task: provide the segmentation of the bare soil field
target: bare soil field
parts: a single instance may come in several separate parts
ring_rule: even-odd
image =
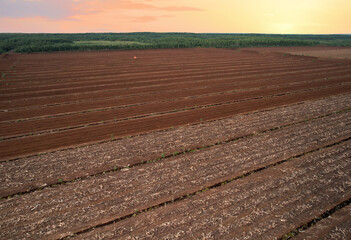
[[[319,224],[315,225],[294,238],[295,239],[321,239],[325,240],[330,239],[351,239],[351,206],[349,205],[340,210],[327,218],[324,218]]]
[[[348,49],[346,49],[326,50],[312,51],[292,52],[295,54],[307,56],[311,56],[318,57],[327,58],[346,59],[350,60],[351,58],[351,48],[347,48]]]
[[[248,48],[245,50],[259,51],[257,52],[264,53],[274,53],[272,52],[281,53],[286,53],[295,55],[308,56],[320,58],[327,58],[334,59],[347,60],[347,61],[351,60],[351,47],[336,47],[332,46],[328,47],[320,46],[322,47],[287,47],[265,48]]]
[[[268,239],[287,239],[291,237],[305,239],[349,238],[351,190],[351,63],[328,56],[309,57],[306,52],[323,53],[330,51],[339,54],[340,49],[327,47],[301,48],[202,49],[181,49],[77,52],[34,54],[11,54],[0,58],[0,175],[0,239]]]

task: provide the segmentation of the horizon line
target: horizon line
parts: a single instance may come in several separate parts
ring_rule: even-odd
[[[217,32],[153,32],[149,31],[133,32],[115,32],[111,31],[111,32],[62,32],[0,32],[0,34],[126,34],[145,33],[166,34],[200,34],[212,34],[233,35],[283,35],[351,35],[351,33],[242,33],[237,33],[231,32],[233,33]]]

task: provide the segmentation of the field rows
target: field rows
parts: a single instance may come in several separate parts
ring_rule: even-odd
[[[294,239],[321,239],[325,240],[330,239],[346,239],[350,238],[351,234],[351,206],[349,205],[340,210],[331,216],[320,221],[321,222],[313,226],[308,230],[303,232]]]
[[[1,237],[6,238],[12,236],[19,239],[26,233],[35,238],[46,232],[53,238],[59,238],[133,214],[136,209],[143,210],[187,195],[240,176],[246,173],[314,150],[343,140],[351,138],[351,127],[345,128],[345,124],[351,126],[351,112],[348,111],[297,124],[284,128],[235,141],[214,146],[199,152],[191,153],[139,166],[123,171],[116,171],[55,187],[31,193],[2,204],[0,210],[3,219],[0,223],[3,230],[10,234]],[[340,184],[336,186],[334,180],[328,188],[335,188],[339,194],[332,194],[333,201],[329,200],[327,206],[344,200],[351,189],[348,184],[343,184],[350,175],[351,160],[350,141],[340,146],[342,152],[338,152],[339,147],[333,148],[332,156],[326,160],[331,168],[324,177],[320,179],[320,184],[326,183],[324,179],[336,178]],[[295,173],[292,168],[285,168],[295,177],[291,180],[285,173],[284,175],[291,183],[307,187],[309,180],[316,173],[322,173],[323,160],[316,165],[304,162],[300,172],[312,175],[302,177]],[[219,198],[232,195],[221,189]],[[196,214],[186,210],[186,214],[195,218]],[[315,171],[303,171],[306,165]],[[61,226],[50,230],[51,224]],[[267,197],[262,197],[260,204],[265,205],[264,201]],[[267,180],[263,179],[262,183],[266,188]],[[172,206],[173,209],[186,209],[186,207],[179,208]],[[246,185],[250,183],[259,181],[246,181]],[[256,186],[261,194],[262,188]],[[298,186],[299,192],[305,191]],[[276,196],[285,196],[282,192]],[[174,223],[183,222],[174,219]],[[177,212],[174,216],[182,217]],[[334,156],[334,150],[339,154]],[[271,204],[271,199],[265,204]],[[212,207],[218,212],[218,207]],[[169,228],[165,233],[171,233]],[[330,165],[331,160],[336,163]],[[284,189],[284,185],[277,189]],[[219,201],[214,198],[213,203]],[[194,209],[202,209],[200,206]],[[320,197],[315,198],[321,201]],[[319,192],[318,188],[314,190]],[[275,194],[270,192],[266,194]],[[38,207],[40,208],[33,212]]]
[[[77,100],[83,100],[91,98],[91,97],[98,98],[98,94],[102,95],[106,98],[107,93],[109,97],[122,96],[131,96],[139,94],[151,94],[158,92],[174,91],[177,89],[187,88],[196,89],[213,86],[222,86],[228,84],[237,84],[244,81],[256,82],[260,81],[275,80],[282,79],[280,80],[290,79],[298,77],[306,77],[300,75],[304,74],[308,76],[314,75],[314,77],[322,76],[326,78],[330,76],[331,73],[336,74],[348,73],[350,70],[344,67],[337,67],[324,69],[320,67],[314,70],[310,70],[290,71],[272,75],[270,74],[261,75],[259,79],[257,79],[257,75],[247,75],[242,77],[226,76],[220,74],[208,75],[198,75],[189,77],[189,76],[184,79],[178,78],[173,79],[168,77],[166,82],[153,84],[149,82],[143,83],[139,86],[132,83],[126,86],[129,83],[124,83],[120,86],[106,86],[102,89],[95,89],[92,91],[86,91],[74,92],[69,91],[64,94],[58,92],[48,91],[54,96],[42,96],[36,97],[40,92],[37,93],[28,99],[21,99],[23,94],[18,95],[6,94],[8,98],[12,97],[18,99],[3,101],[3,104],[7,104],[10,102],[18,103],[20,101],[26,101],[39,99],[43,102],[43,98],[50,100],[54,98],[60,98],[64,97],[67,98],[66,102],[72,97],[79,97],[83,99],[74,99]],[[192,79],[191,83],[188,79]],[[200,88],[199,84],[203,85]],[[10,108],[5,110],[11,110]]]
[[[343,71],[334,73],[333,76],[324,73],[322,78],[317,76],[309,77],[307,74],[297,80],[294,76],[288,78],[284,78],[285,82],[280,84],[274,79],[254,81],[254,80],[249,82],[245,81],[239,81],[235,83],[225,83],[206,86],[204,82],[200,88],[188,88],[181,91],[171,90],[171,92],[164,91],[159,93],[132,95],[118,96],[111,98],[91,101],[91,100],[64,103],[38,106],[33,106],[30,108],[22,108],[0,111],[0,119],[5,118],[9,121],[22,118],[30,118],[34,116],[46,116],[62,114],[70,114],[76,112],[97,110],[121,107],[127,107],[133,105],[144,104],[152,102],[157,102],[172,101],[180,99],[200,97],[206,95],[211,95],[235,92],[250,91],[270,87],[275,87],[283,85],[290,85],[307,82],[312,82],[332,80],[339,77],[340,74],[343,78],[348,77],[347,72]],[[172,92],[172,97],[168,96]]]
[[[178,58],[177,62],[171,63],[163,62],[161,66],[158,61],[158,64],[149,65],[146,59],[131,62],[132,56],[130,55],[124,59],[125,63],[108,64],[107,67],[94,63],[98,68],[91,69],[91,63],[84,64],[80,62],[79,68],[73,69],[69,69],[69,67],[65,67],[65,71],[60,71],[60,69],[54,67],[63,64],[63,62],[58,62],[53,66],[49,67],[52,69],[46,69],[33,71],[30,66],[22,66],[18,69],[17,64],[9,71],[9,79],[21,87],[21,84],[30,83],[35,84],[40,82],[42,84],[57,84],[57,82],[64,82],[69,83],[73,81],[90,81],[97,77],[115,76],[116,77],[129,77],[132,75],[135,77],[145,77],[145,74],[155,74],[163,77],[166,73],[179,74],[184,70],[185,73],[191,71],[198,70],[202,67],[206,67],[212,69],[221,69],[223,70],[226,65],[232,68],[245,67],[254,64],[258,66],[264,65],[267,63],[261,59],[263,58],[242,57],[234,59],[225,59],[218,61],[212,61],[208,59],[202,61],[191,59],[186,59]],[[290,60],[288,57],[286,63],[293,62],[297,63],[297,60]],[[55,76],[55,79],[48,79],[47,76]],[[270,56],[270,60],[276,62],[277,60]],[[95,61],[106,61],[103,59],[95,59]],[[38,75],[34,80],[32,74]],[[155,56],[159,62],[161,60]]]
[[[57,80],[66,82],[77,81],[91,81],[92,78],[98,76],[114,76],[121,77],[119,76],[127,77],[132,75],[140,78],[144,73],[151,73],[163,76],[168,73],[179,74],[183,69],[185,73],[201,69],[201,67],[207,67],[211,69],[215,69],[222,70],[226,67],[237,68],[241,67],[244,68],[254,64],[260,67],[264,66],[266,62],[259,58],[253,59],[252,57],[246,58],[241,57],[240,60],[226,59],[219,61],[212,61],[208,60],[204,61],[189,61],[188,59],[184,60],[187,61],[186,65],[177,63],[170,64],[166,63],[161,66],[157,65],[149,65],[145,63],[139,66],[139,61],[134,61],[132,66],[128,60],[123,64],[120,63],[115,66],[104,67],[103,65],[96,69],[91,69],[91,64],[87,64],[86,66],[79,66],[79,68],[73,69],[66,68],[67,71],[63,72],[57,69],[52,71],[44,69],[43,71],[34,71],[28,68],[29,72],[22,68],[20,74],[17,68],[10,71],[11,75],[8,77],[20,86],[28,80],[31,80],[33,84],[38,83],[39,78],[41,84],[56,84]],[[284,63],[297,63],[297,60],[291,60],[289,61],[284,61]],[[46,76],[56,76],[56,79],[49,80]],[[277,63],[282,63],[271,57],[270,61]],[[33,79],[30,74],[38,75],[37,80]],[[55,64],[62,64],[61,61]],[[67,77],[68,78],[60,79],[63,77]],[[311,64],[312,60],[310,60]]]
[[[344,62],[278,53],[216,49],[179,49],[173,50],[112,51],[99,52],[11,55],[6,59],[0,59],[0,69],[6,73],[0,89],[0,207],[0,239],[7,239],[165,239],[273,239],[296,234],[301,238],[314,236],[350,236],[348,215],[351,192],[351,70],[349,62]],[[339,216],[342,220],[326,219],[330,216]]]
[[[167,156],[206,146],[213,146],[219,142],[223,142],[249,135],[255,132],[261,132],[299,122],[324,116],[349,109],[351,102],[350,95],[344,95],[287,107],[279,108],[273,110],[245,115],[239,115],[231,118],[208,122],[190,126],[171,129],[165,131],[155,132],[102,144],[60,152],[56,152],[45,155],[19,159],[19,160],[2,163],[0,170],[2,185],[0,189],[2,197],[39,188],[43,186],[57,183],[58,179],[69,181],[85,176],[110,171],[117,167],[118,169],[157,159],[163,154]],[[76,161],[80,157],[85,161]],[[205,129],[212,129],[206,133]],[[83,152],[85,157],[80,156]],[[23,171],[24,167],[27,171]]]
[[[152,131],[160,130],[178,126],[190,124],[227,117],[237,114],[271,108],[308,100],[335,95],[335,94],[351,92],[351,85],[338,85],[326,88],[316,89],[306,92],[300,92],[277,96],[269,96],[266,98],[259,98],[248,100],[244,102],[237,102],[208,107],[182,111],[172,113],[172,111],[164,114],[150,115],[141,118],[127,119],[125,121],[109,122],[99,125],[94,125],[78,128],[69,128],[63,131],[55,131],[47,134],[33,135],[29,135],[22,138],[8,139],[0,142],[0,157],[3,161],[44,152],[99,142],[108,141],[112,138],[121,138],[141,134]],[[22,146],[19,150],[17,146]],[[186,106],[180,105],[184,108]]]
[[[131,91],[127,89],[98,91],[75,94],[60,95],[49,97],[41,97],[29,99],[23,99],[7,101],[2,103],[3,112],[10,111],[22,108],[37,108],[43,106],[52,106],[75,103],[92,102],[92,99],[101,101],[107,99],[109,100],[114,99],[117,103],[127,97],[129,101],[130,101],[136,97],[156,97],[162,94],[173,94],[171,95],[182,94],[176,89],[179,88],[185,91],[193,90],[204,91],[209,90],[203,88],[214,88],[227,89],[229,90],[234,87],[234,91],[237,85],[246,82],[246,87],[258,86],[260,81],[264,85],[276,83],[278,79],[299,79],[295,81],[310,79],[309,80],[317,78],[315,77],[323,78],[327,78],[331,76],[330,73],[324,73],[319,69],[312,73],[299,72],[300,76],[292,74],[291,72],[285,73],[287,76],[262,77],[262,75],[258,81],[256,75],[249,77],[251,78],[245,77],[245,79],[238,79],[238,82],[229,82],[227,81],[233,78],[227,77],[223,77],[219,80],[205,80],[193,81],[196,83],[190,84],[184,83],[176,84],[174,83],[168,86],[156,86],[136,88]],[[337,70],[339,69],[333,69],[333,77],[349,75],[349,69]],[[304,77],[300,75],[304,73]]]
[[[146,103],[135,106],[131,106],[114,109],[101,109],[100,111],[88,112],[84,112],[73,114],[58,116],[53,116],[50,112],[41,113],[45,116],[49,116],[48,119],[41,119],[15,123],[11,124],[6,124],[6,131],[0,131],[0,136],[4,138],[8,136],[14,136],[15,133],[20,134],[31,133],[39,131],[51,130],[69,127],[85,126],[95,124],[101,122],[105,123],[109,121],[114,121],[139,117],[141,116],[150,115],[148,116],[169,112],[178,111],[214,105],[218,105],[233,102],[243,102],[248,99],[257,98],[262,98],[266,96],[270,96],[280,94],[286,94],[299,91],[303,91],[307,89],[330,87],[337,85],[348,83],[351,76],[349,77],[330,81],[310,83],[298,84],[291,86],[276,86],[263,89],[232,93],[223,92],[219,94],[207,96],[200,96],[172,101]],[[16,116],[29,117],[22,113],[23,114]],[[14,120],[19,118],[6,118],[9,120]],[[38,113],[35,117],[41,116]],[[348,86],[344,85],[345,89]]]
[[[21,88],[16,88],[14,93],[1,94],[0,99],[5,100],[1,105],[5,107],[11,104],[11,108],[3,110],[0,114],[1,126],[0,135],[2,139],[0,143],[1,150],[0,155],[3,160],[8,160],[33,154],[110,140],[167,128],[226,117],[236,114],[284,105],[333,95],[337,93],[346,93],[351,91],[349,83],[351,79],[351,74],[348,64],[344,66],[331,61],[314,62],[309,58],[305,59],[275,55],[267,56],[249,52],[217,50],[214,57],[220,58],[224,55],[231,59],[235,58],[238,62],[241,57],[248,59],[253,58],[265,62],[263,66],[252,63],[242,70],[240,64],[231,67],[213,64],[210,69],[199,63],[205,69],[198,77],[199,71],[190,66],[187,72],[173,73],[155,85],[146,85],[150,82],[143,82],[138,86],[124,88],[124,83],[134,84],[141,80],[136,72],[130,73],[124,80],[123,76],[115,81],[120,82],[124,81],[123,85],[114,84],[72,89],[21,92]],[[196,54],[197,50],[190,50],[195,52],[195,58],[192,52],[186,56],[180,56],[174,64],[182,65],[191,62],[203,54]],[[147,76],[154,81],[158,79],[157,66]],[[111,99],[92,104],[91,100],[107,98],[116,97]],[[54,80],[49,73],[46,77],[48,82]],[[44,65],[46,71],[55,65]],[[20,109],[26,106],[34,106],[34,109]],[[18,151],[17,145],[24,146]],[[184,63],[180,63],[183,59],[188,60]],[[187,79],[180,78],[183,74]],[[81,102],[87,99],[91,102]],[[158,58],[157,54],[151,58]],[[166,92],[171,90],[173,94]],[[51,104],[55,106],[46,106]]]
[[[326,211],[349,197],[350,187],[343,184],[349,180],[350,170],[350,142],[336,147],[296,159],[292,161],[227,184],[223,186],[200,193],[191,198],[161,207],[150,213],[143,214],[97,228],[79,235],[76,239],[179,239],[183,238],[198,239],[252,239],[256,238],[275,239],[283,236],[288,232],[311,219],[311,215],[317,215],[322,211]],[[328,163],[328,168],[324,169],[325,163]],[[348,235],[341,239],[347,239]],[[227,196],[236,196],[231,198]]]
[[[21,58],[16,61],[21,64],[16,65],[16,69],[22,70],[18,73],[14,68],[12,72],[18,77],[31,78],[26,74],[33,72],[40,75],[46,75],[51,73],[55,73],[64,76],[68,73],[60,70],[63,68],[68,71],[74,70],[74,74],[84,74],[85,70],[96,72],[103,72],[108,70],[114,73],[122,73],[129,69],[135,69],[156,71],[151,67],[158,67],[157,69],[167,70],[173,67],[177,69],[184,67],[185,69],[202,64],[231,62],[235,64],[245,64],[259,62],[265,63],[257,53],[245,51],[238,51],[234,55],[226,50],[214,49],[204,54],[199,54],[204,50],[189,49],[185,51],[174,50],[164,51],[166,50],[157,51],[138,51],[137,57],[139,57],[137,61],[133,60],[134,52],[124,52],[102,53],[92,52],[89,54],[83,55],[80,53],[68,53],[60,55],[56,54],[50,55],[45,53],[45,59],[40,55],[21,56]],[[283,59],[286,61],[293,61],[302,58],[297,56],[290,56]],[[273,55],[266,55],[264,59],[272,59],[277,58]],[[89,68],[93,63],[97,68],[93,69]],[[207,58],[208,54],[211,54],[212,59]],[[173,58],[172,55],[177,54],[177,58]],[[8,65],[8,60],[3,62]],[[82,57],[84,58],[84,62],[81,61]]]
[[[16,93],[3,94],[2,101],[9,101],[18,100],[24,98],[32,98],[41,97],[70,94],[86,93],[114,89],[131,89],[144,87],[149,85],[150,82],[144,82],[138,86],[135,87],[131,86],[126,87],[124,82],[122,84],[114,83],[111,85],[107,85],[86,87],[82,87],[74,89],[69,89],[68,92],[62,91],[68,89],[58,90],[57,89],[46,91],[35,91],[32,93],[21,92],[21,88],[15,89]],[[171,77],[165,77],[168,81],[168,85],[172,85],[172,82],[170,82],[169,78],[173,78],[173,84],[177,83],[178,80],[185,76],[185,81],[179,83],[186,83],[190,84],[190,88],[194,82],[189,83],[189,78],[193,80],[209,80],[211,76],[206,73],[202,72],[196,72],[188,75],[180,74],[182,75],[174,75]],[[239,73],[235,75],[232,72],[234,71],[239,72],[234,69],[230,72],[222,72],[216,69],[216,77],[222,77],[229,76],[233,78],[236,77],[242,77],[251,74],[260,74],[265,74],[267,71],[266,67],[261,70],[253,70],[247,71],[243,70],[241,74]],[[275,68],[270,71],[268,75],[274,75],[274,73],[280,73],[287,70],[292,70],[290,66],[283,68]],[[320,66],[316,67],[319,71],[323,69],[324,71],[329,70],[336,70],[340,69],[340,66]],[[304,65],[299,68],[293,69],[294,71],[298,71],[303,72],[303,68],[307,69]],[[152,84],[155,86],[160,86],[167,85],[162,83]],[[134,78],[130,80],[136,81],[139,80]],[[314,70],[313,68],[309,68],[308,71]],[[127,81],[128,79],[123,79],[123,81]],[[140,80],[145,80],[145,77]],[[348,68],[341,68],[345,70]],[[225,71],[229,71],[226,68]],[[158,77],[154,76],[156,78]]]

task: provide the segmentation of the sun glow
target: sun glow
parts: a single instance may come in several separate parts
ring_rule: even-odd
[[[212,32],[235,33],[322,33],[351,33],[351,1],[345,0],[255,0],[244,1],[234,0],[196,0],[192,1],[180,0],[173,1],[167,0],[103,0],[99,1],[93,0],[15,0],[2,0],[0,11],[0,32],[125,32],[144,31],[167,32]]]

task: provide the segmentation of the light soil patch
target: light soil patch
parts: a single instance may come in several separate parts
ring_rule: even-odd
[[[347,48],[343,49],[338,49],[328,50],[330,49],[324,50],[312,50],[304,51],[290,52],[288,53],[299,55],[309,56],[316,57],[327,58],[346,59],[351,59],[351,48]]]
[[[145,43],[132,41],[111,41],[97,40],[95,41],[74,41],[74,44],[79,45],[94,45],[111,46],[115,46],[136,45],[150,45],[149,43]]]

